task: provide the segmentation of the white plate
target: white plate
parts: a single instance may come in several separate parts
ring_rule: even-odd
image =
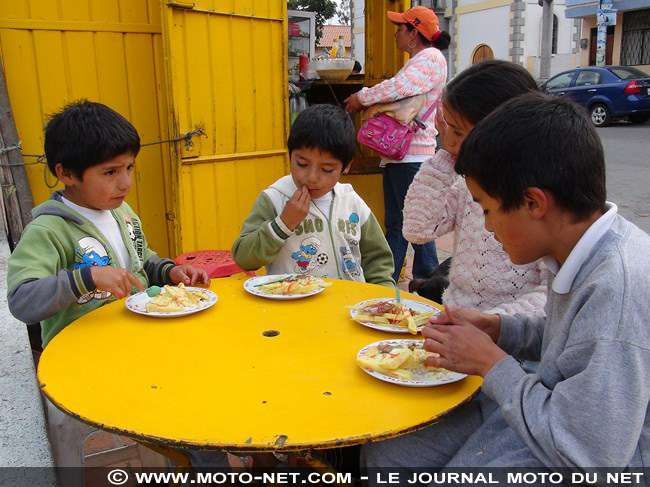
[[[323,291],[326,288],[322,287],[307,293],[301,294],[271,294],[260,291],[258,286],[265,283],[279,280],[285,278],[289,278],[294,276],[298,277],[302,277],[301,275],[289,274],[284,274],[282,275],[271,275],[251,277],[244,282],[244,289],[248,292],[254,295],[267,298],[279,300],[290,300],[303,298],[317,294]]]
[[[127,309],[133,312],[149,316],[165,318],[184,316],[198,312],[213,306],[218,301],[218,296],[213,292],[204,288],[186,286],[187,291],[201,291],[208,295],[208,299],[202,302],[196,307],[174,312],[146,312],[146,305],[152,298],[147,295],[146,292],[141,292],[128,297],[125,303]],[[164,288],[161,288],[161,293],[165,292]]]
[[[398,333],[409,333],[408,328],[406,327],[396,325],[375,323],[371,322],[357,320],[356,317],[359,313],[359,310],[355,309],[350,309],[350,318],[367,327],[379,330]],[[439,314],[440,310],[427,304],[421,302],[405,299],[401,299],[401,303],[411,309],[420,312],[428,312],[433,311],[435,315]],[[358,307],[377,302],[384,301],[394,301],[394,298],[376,298],[360,302],[354,305]],[[419,332],[425,325],[421,325],[417,328]]]
[[[392,377],[362,366],[360,366],[363,371],[380,380],[400,385],[411,387],[428,387],[451,383],[458,381],[466,377],[468,375],[446,370],[442,372],[438,371],[433,371],[429,372],[424,369],[422,373],[414,372],[414,379],[409,380]],[[414,340],[400,339],[398,340],[384,340],[367,345],[358,352],[357,358],[364,354],[369,349],[384,344],[396,346],[408,346],[414,344],[421,346],[424,342],[420,340]]]

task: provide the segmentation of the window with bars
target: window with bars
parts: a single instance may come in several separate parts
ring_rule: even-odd
[[[644,9],[644,10],[624,12],[623,26],[621,50],[621,65],[645,65],[650,64],[650,9]]]

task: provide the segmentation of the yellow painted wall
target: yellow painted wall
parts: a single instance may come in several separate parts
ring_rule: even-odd
[[[352,184],[355,190],[369,206],[385,232],[384,221],[384,211],[383,190],[382,173],[377,174],[357,175],[345,175],[341,177],[340,182]]]
[[[42,129],[47,116],[71,101],[84,98],[107,104],[128,118],[138,130],[143,143],[168,139],[201,126],[207,136],[194,138],[189,151],[182,142],[143,147],[137,160],[135,182],[127,201],[142,218],[150,244],[160,255],[172,257],[184,251],[209,248],[229,249],[259,192],[287,172],[286,141],[287,134],[286,9],[285,0],[199,0],[192,2],[165,0],[3,0],[0,15],[0,49],[12,107],[25,154],[43,153]],[[48,198],[51,191],[44,181],[44,165],[31,165],[27,171],[36,205]]]
[[[43,127],[49,115],[75,99],[85,98],[107,104],[128,118],[139,131],[143,144],[169,139],[200,127],[206,133],[204,137],[195,136],[189,149],[181,142],[143,147],[137,160],[134,185],[127,200],[143,220],[149,243],[160,255],[172,257],[186,251],[211,248],[229,249],[260,191],[288,172],[286,142],[288,131],[286,17],[286,0],[0,0],[0,55],[6,75],[9,94],[24,154],[43,153]],[[409,6],[409,0],[376,0],[367,3],[367,20],[372,38],[367,44],[370,57],[368,84],[393,76],[406,59],[394,47],[394,26],[386,20],[385,10],[403,10]],[[379,221],[383,223],[383,201],[380,174],[344,176],[370,205]],[[51,191],[44,181],[44,165],[29,165],[27,171],[36,205],[48,198]]]
[[[402,66],[406,59],[405,54],[395,48],[394,34],[397,28],[387,19],[386,11],[404,11],[410,8],[411,0],[365,0],[366,37],[365,41],[366,47],[364,71],[366,80],[366,85],[370,86],[393,76]]]
[[[171,89],[170,125],[184,132],[202,127],[208,137],[195,138],[193,147],[176,155],[180,191],[178,213],[181,227],[177,244],[181,251],[211,248],[229,250],[259,192],[286,173],[288,168],[286,149],[288,111],[287,92],[286,2],[282,0],[196,0],[192,9],[169,6],[163,8],[165,42],[169,53],[167,68]]]
[[[0,54],[5,72],[11,104],[24,154],[43,154],[43,128],[47,116],[73,100],[84,98],[105,103],[128,118],[138,130],[143,143],[166,139],[170,136],[167,123],[166,83],[164,74],[159,0],[2,0],[0,11]],[[164,216],[172,206],[169,150],[164,146],[157,145],[142,148],[137,160],[134,184],[127,201],[143,219],[145,232],[152,247],[162,255],[172,255],[174,226]],[[39,204],[49,197],[51,190],[44,183],[44,165],[31,165],[26,168],[35,203]],[[48,176],[49,183],[54,183],[53,177]]]

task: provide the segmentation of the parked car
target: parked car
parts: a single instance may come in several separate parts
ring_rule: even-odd
[[[644,123],[650,120],[650,75],[636,68],[627,66],[591,66],[569,70],[560,73],[543,83],[541,87],[547,93],[560,96],[569,96],[587,109],[594,125],[600,127],[608,125],[612,119],[626,117],[633,123],[638,124]]]

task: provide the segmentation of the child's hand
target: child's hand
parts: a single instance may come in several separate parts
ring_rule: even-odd
[[[429,324],[436,325],[443,325],[452,324],[459,320],[468,322],[490,336],[496,344],[500,333],[500,315],[484,313],[474,310],[445,306],[443,313],[433,316],[429,320]]]
[[[206,271],[192,266],[188,264],[181,265],[178,265],[172,268],[169,275],[171,282],[174,284],[182,283],[186,285],[204,284],[209,286],[210,279]]]
[[[440,135],[440,136],[443,141],[443,145],[447,133],[448,127],[447,123],[443,115],[443,108],[441,102],[437,108],[436,112],[435,121],[435,125],[436,129]]]
[[[287,203],[282,212],[280,217],[284,224],[292,231],[301,223],[308,214],[311,200],[307,187],[303,186],[295,192]]]
[[[495,344],[491,337],[458,313],[449,313],[447,324],[430,324],[423,329],[422,333],[425,338],[424,348],[429,351],[440,354],[439,358],[429,357],[425,363],[430,366],[440,367],[457,372],[475,375],[485,376],[496,363],[507,354]]]
[[[144,291],[145,289],[141,282],[135,276],[125,269],[107,266],[91,267],[91,275],[98,291],[107,291],[114,295],[117,299],[121,299],[130,295],[133,286],[137,287],[140,291]]]

